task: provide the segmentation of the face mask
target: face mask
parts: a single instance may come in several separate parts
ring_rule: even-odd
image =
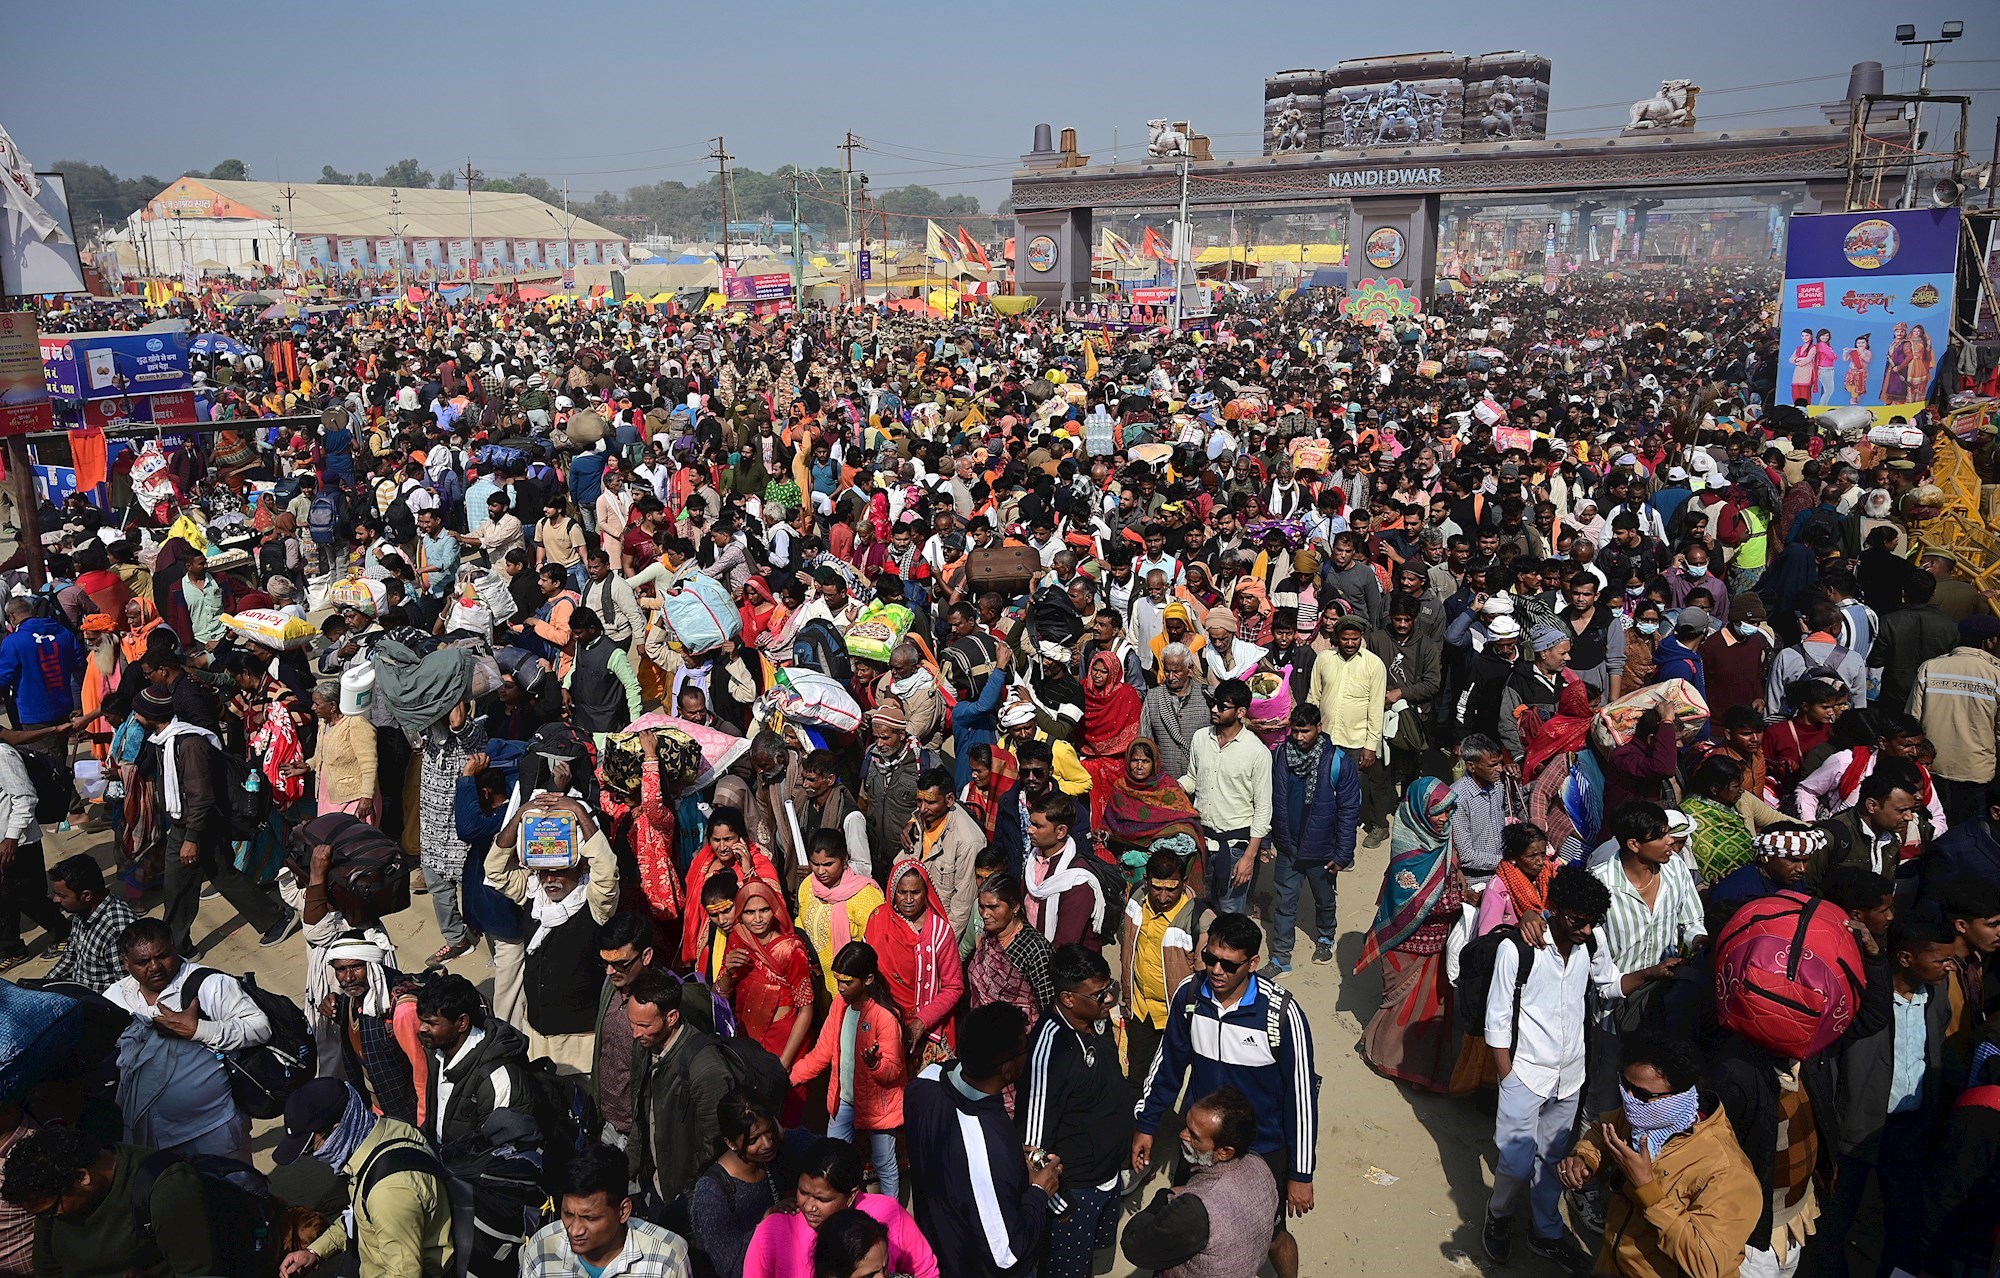
[[[1759,634],[1759,629],[1754,623],[1737,623],[1735,628],[1738,634],[1743,637],[1751,637]]]
[[[1685,568],[1685,573],[1689,578],[1698,579],[1704,578],[1709,573],[1706,562],[1699,564],[1688,563]]]
[[[1635,627],[1638,632],[1645,635],[1651,635],[1656,633],[1659,629],[1659,623],[1655,622],[1638,622]]]
[[[1196,1153],[1184,1136],[1181,1141],[1181,1149],[1183,1157],[1189,1165],[1196,1167],[1210,1167],[1215,1165],[1216,1157],[1213,1151],[1203,1154]]]
[[[1626,587],[1626,595],[1636,598],[1644,594],[1644,585],[1639,586]]]

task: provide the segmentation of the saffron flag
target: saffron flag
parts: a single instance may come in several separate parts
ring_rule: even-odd
[[[957,227],[958,239],[963,261],[975,263],[982,268],[991,269],[991,264],[983,250],[969,235],[962,224]]]
[[[1134,258],[1134,251],[1130,243],[1116,234],[1107,226],[1102,229],[1100,248],[1101,255],[1122,263],[1128,263]]]
[[[1141,255],[1155,258],[1161,261],[1170,263],[1175,261],[1170,247],[1154,228],[1148,227],[1143,234],[1140,250]]]

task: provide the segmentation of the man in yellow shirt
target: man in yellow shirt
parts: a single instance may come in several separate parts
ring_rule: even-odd
[[[1334,646],[1318,656],[1313,668],[1310,699],[1321,711],[1323,728],[1335,746],[1354,752],[1362,770],[1374,766],[1381,740],[1386,686],[1386,669],[1380,658],[1366,648],[1367,624],[1360,616],[1349,615],[1336,622]]]
[[[1121,985],[1127,997],[1128,1081],[1136,1104],[1157,1053],[1173,993],[1193,971],[1197,923],[1197,897],[1187,885],[1184,859],[1164,844],[1179,842],[1193,846],[1190,837],[1181,834],[1160,841],[1148,860],[1143,890],[1129,897],[1121,937]]]

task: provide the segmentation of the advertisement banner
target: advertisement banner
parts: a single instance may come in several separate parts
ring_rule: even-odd
[[[43,367],[37,322],[31,313],[0,313],[0,436],[17,435],[53,427],[53,411],[49,396],[48,377]]]
[[[512,246],[512,259],[517,269],[529,269],[537,264],[538,260],[536,240],[516,240]]]
[[[1171,306],[1163,303],[1071,302],[1064,307],[1063,317],[1066,323],[1075,326],[1108,330],[1136,332],[1159,328],[1171,322]]]
[[[578,241],[574,243],[575,255],[575,264],[597,264],[600,259],[598,251],[599,245],[592,241]]]
[[[94,333],[42,336],[40,344],[45,386],[50,395],[64,400],[79,401],[190,390],[189,335],[184,331]]]
[[[299,263],[307,283],[321,283],[327,279],[330,252],[328,236],[307,236],[298,238],[297,249],[300,255]]]
[[[452,239],[448,243],[449,274],[453,277],[467,278],[474,253],[474,242],[470,239]]]
[[[543,258],[546,265],[553,267],[565,267],[572,265],[567,255],[567,244],[562,240],[543,241]]]
[[[511,267],[508,241],[501,239],[484,239],[479,242],[480,246],[480,256],[486,275],[505,274]]]
[[[364,239],[343,237],[336,240],[335,248],[335,268],[337,273],[345,277],[358,277],[362,272],[363,264],[367,255],[367,244]]]
[[[1954,208],[1798,215],[1790,219],[1779,325],[1780,401],[1823,406],[1861,406],[1871,409],[1878,422],[1915,415],[1929,398],[1948,333],[1960,230],[1960,210]]]
[[[790,298],[792,293],[792,277],[788,274],[742,274],[732,270],[724,272],[725,296],[730,302],[767,302]]]
[[[409,260],[410,268],[420,282],[429,283],[437,278],[443,258],[439,240],[433,239],[414,239],[409,241]]]
[[[199,421],[192,392],[175,392],[152,395],[134,395],[126,398],[94,400],[84,404],[83,425],[101,428],[125,425],[192,425]]]

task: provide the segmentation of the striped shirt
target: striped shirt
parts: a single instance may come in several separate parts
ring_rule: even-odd
[[[600,1271],[608,1278],[688,1278],[691,1272],[687,1244],[676,1234],[636,1217],[628,1221],[624,1250]],[[520,1278],[579,1278],[587,1272],[570,1246],[563,1221],[557,1220],[545,1226],[528,1239],[520,1254]]]
[[[1618,971],[1631,972],[1654,965],[1667,956],[1680,954],[1682,943],[1705,934],[1703,908],[1687,865],[1676,856],[1661,867],[1659,888],[1651,909],[1627,876],[1620,859],[1614,858],[1589,870],[1610,890],[1611,903],[1608,915],[1598,931]]]

